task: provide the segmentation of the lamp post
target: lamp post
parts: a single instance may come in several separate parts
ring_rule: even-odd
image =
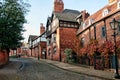
[[[114,76],[116,78],[120,78],[118,69],[119,67],[118,68],[119,64],[118,66],[118,61],[116,49],[116,38],[117,32],[116,32],[119,24],[120,24],[120,22],[117,22],[119,21],[115,20],[115,17],[110,23],[111,28],[113,31],[113,35],[112,35],[114,39],[114,48],[115,60],[115,64],[116,72]]]

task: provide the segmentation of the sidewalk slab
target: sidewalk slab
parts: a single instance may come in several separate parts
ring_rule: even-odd
[[[58,61],[51,61],[51,60],[47,60],[47,59],[40,59],[42,61],[46,62],[62,69],[61,69],[68,70],[68,71],[76,72],[76,73],[84,74],[89,76],[93,76],[93,77],[99,77],[99,78],[102,78],[106,80],[117,80],[117,79],[114,79],[114,73],[108,71],[96,70],[91,68],[86,68],[86,67],[76,66],[76,65],[68,64],[68,63],[58,62]],[[118,80],[119,80],[119,79]]]

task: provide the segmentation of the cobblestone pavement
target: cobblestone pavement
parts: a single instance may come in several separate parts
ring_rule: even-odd
[[[96,77],[91,77],[89,76],[76,73],[64,70],[61,69],[46,63],[41,61],[38,62],[37,60],[27,59],[20,59],[22,60],[18,60],[14,61],[14,60],[4,67],[5,68],[0,69],[0,80],[102,80],[104,79],[94,78]],[[20,65],[22,62],[22,68]],[[21,67],[18,67],[19,66]],[[19,68],[21,69],[18,69]]]

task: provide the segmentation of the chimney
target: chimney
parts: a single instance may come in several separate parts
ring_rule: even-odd
[[[43,23],[40,23],[40,35],[44,33],[45,31],[45,26],[44,28]]]
[[[82,13],[83,22],[84,21],[88,18],[90,14],[85,11],[87,10],[84,10],[80,13]]]
[[[54,10],[52,11],[57,12],[62,12],[64,9],[64,4],[62,0],[54,0]]]

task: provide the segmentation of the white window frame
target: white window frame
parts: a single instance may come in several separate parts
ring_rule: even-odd
[[[120,0],[117,4],[117,9],[120,9]]]
[[[83,25],[83,29],[85,29],[87,25],[86,24],[84,21]]]
[[[94,21],[94,19],[90,18],[89,21],[89,25],[91,25]]]
[[[103,13],[103,17],[106,16],[109,12],[109,10],[108,9],[104,9],[102,15]]]

